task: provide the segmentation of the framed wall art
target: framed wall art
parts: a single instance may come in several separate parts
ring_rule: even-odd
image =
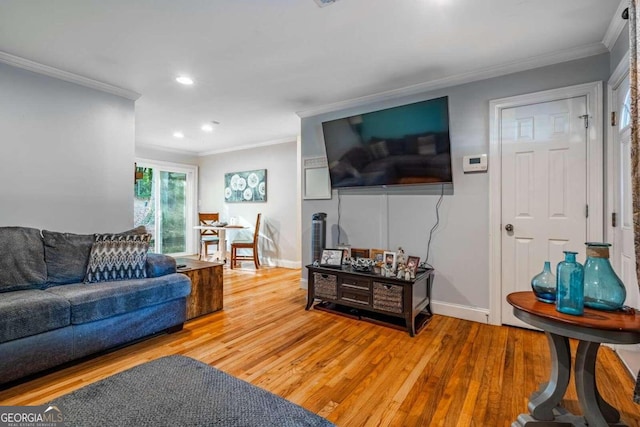
[[[266,202],[267,198],[267,170],[265,169],[247,171],[226,173],[225,172],[224,183],[225,186],[224,191],[225,202]]]

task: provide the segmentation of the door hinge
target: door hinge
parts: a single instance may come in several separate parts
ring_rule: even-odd
[[[585,217],[588,218],[589,214],[589,208],[588,203],[585,207]]]
[[[611,126],[617,126],[617,120],[616,113],[617,112],[613,111],[611,113]]]
[[[584,121],[585,128],[588,128],[589,126],[589,116],[590,115],[587,114],[579,116],[580,119],[581,117]]]
[[[612,224],[612,227],[616,227],[617,225],[617,214],[614,212],[612,212],[612,216],[611,220]]]

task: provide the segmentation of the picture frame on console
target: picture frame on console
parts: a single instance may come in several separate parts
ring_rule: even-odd
[[[369,249],[355,248],[351,248],[351,258],[369,258],[370,253]]]
[[[370,252],[370,258],[374,261],[376,265],[382,265],[384,262],[384,254],[385,250],[381,249],[371,249]]]
[[[320,261],[320,266],[324,267],[337,268],[341,268],[343,259],[343,249],[323,249]]]
[[[413,256],[409,256],[407,259],[407,268],[411,273],[414,277],[415,275],[420,262],[420,257]]]
[[[397,259],[397,254],[396,252],[388,251],[384,251],[384,257],[383,266],[388,270],[394,271],[396,267]]]

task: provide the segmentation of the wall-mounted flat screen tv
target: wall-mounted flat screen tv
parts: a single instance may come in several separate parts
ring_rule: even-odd
[[[448,183],[452,181],[449,128],[448,96],[324,122],[322,124],[324,138],[332,188],[384,186]]]

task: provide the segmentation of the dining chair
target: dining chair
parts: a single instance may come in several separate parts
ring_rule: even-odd
[[[201,243],[199,260],[203,260],[201,259],[207,260],[209,256],[208,253],[208,246],[214,244],[218,250],[220,243],[218,233],[216,230],[206,230],[200,229],[200,242]],[[210,226],[219,221],[219,213],[199,213],[199,226]]]
[[[261,213],[258,213],[252,241],[240,240],[232,241],[231,246],[231,270],[236,266],[238,261],[246,260],[253,261],[256,269],[260,267],[258,248],[259,231],[261,219]],[[249,255],[243,254],[238,254],[238,249],[245,250],[250,250],[253,252]]]

